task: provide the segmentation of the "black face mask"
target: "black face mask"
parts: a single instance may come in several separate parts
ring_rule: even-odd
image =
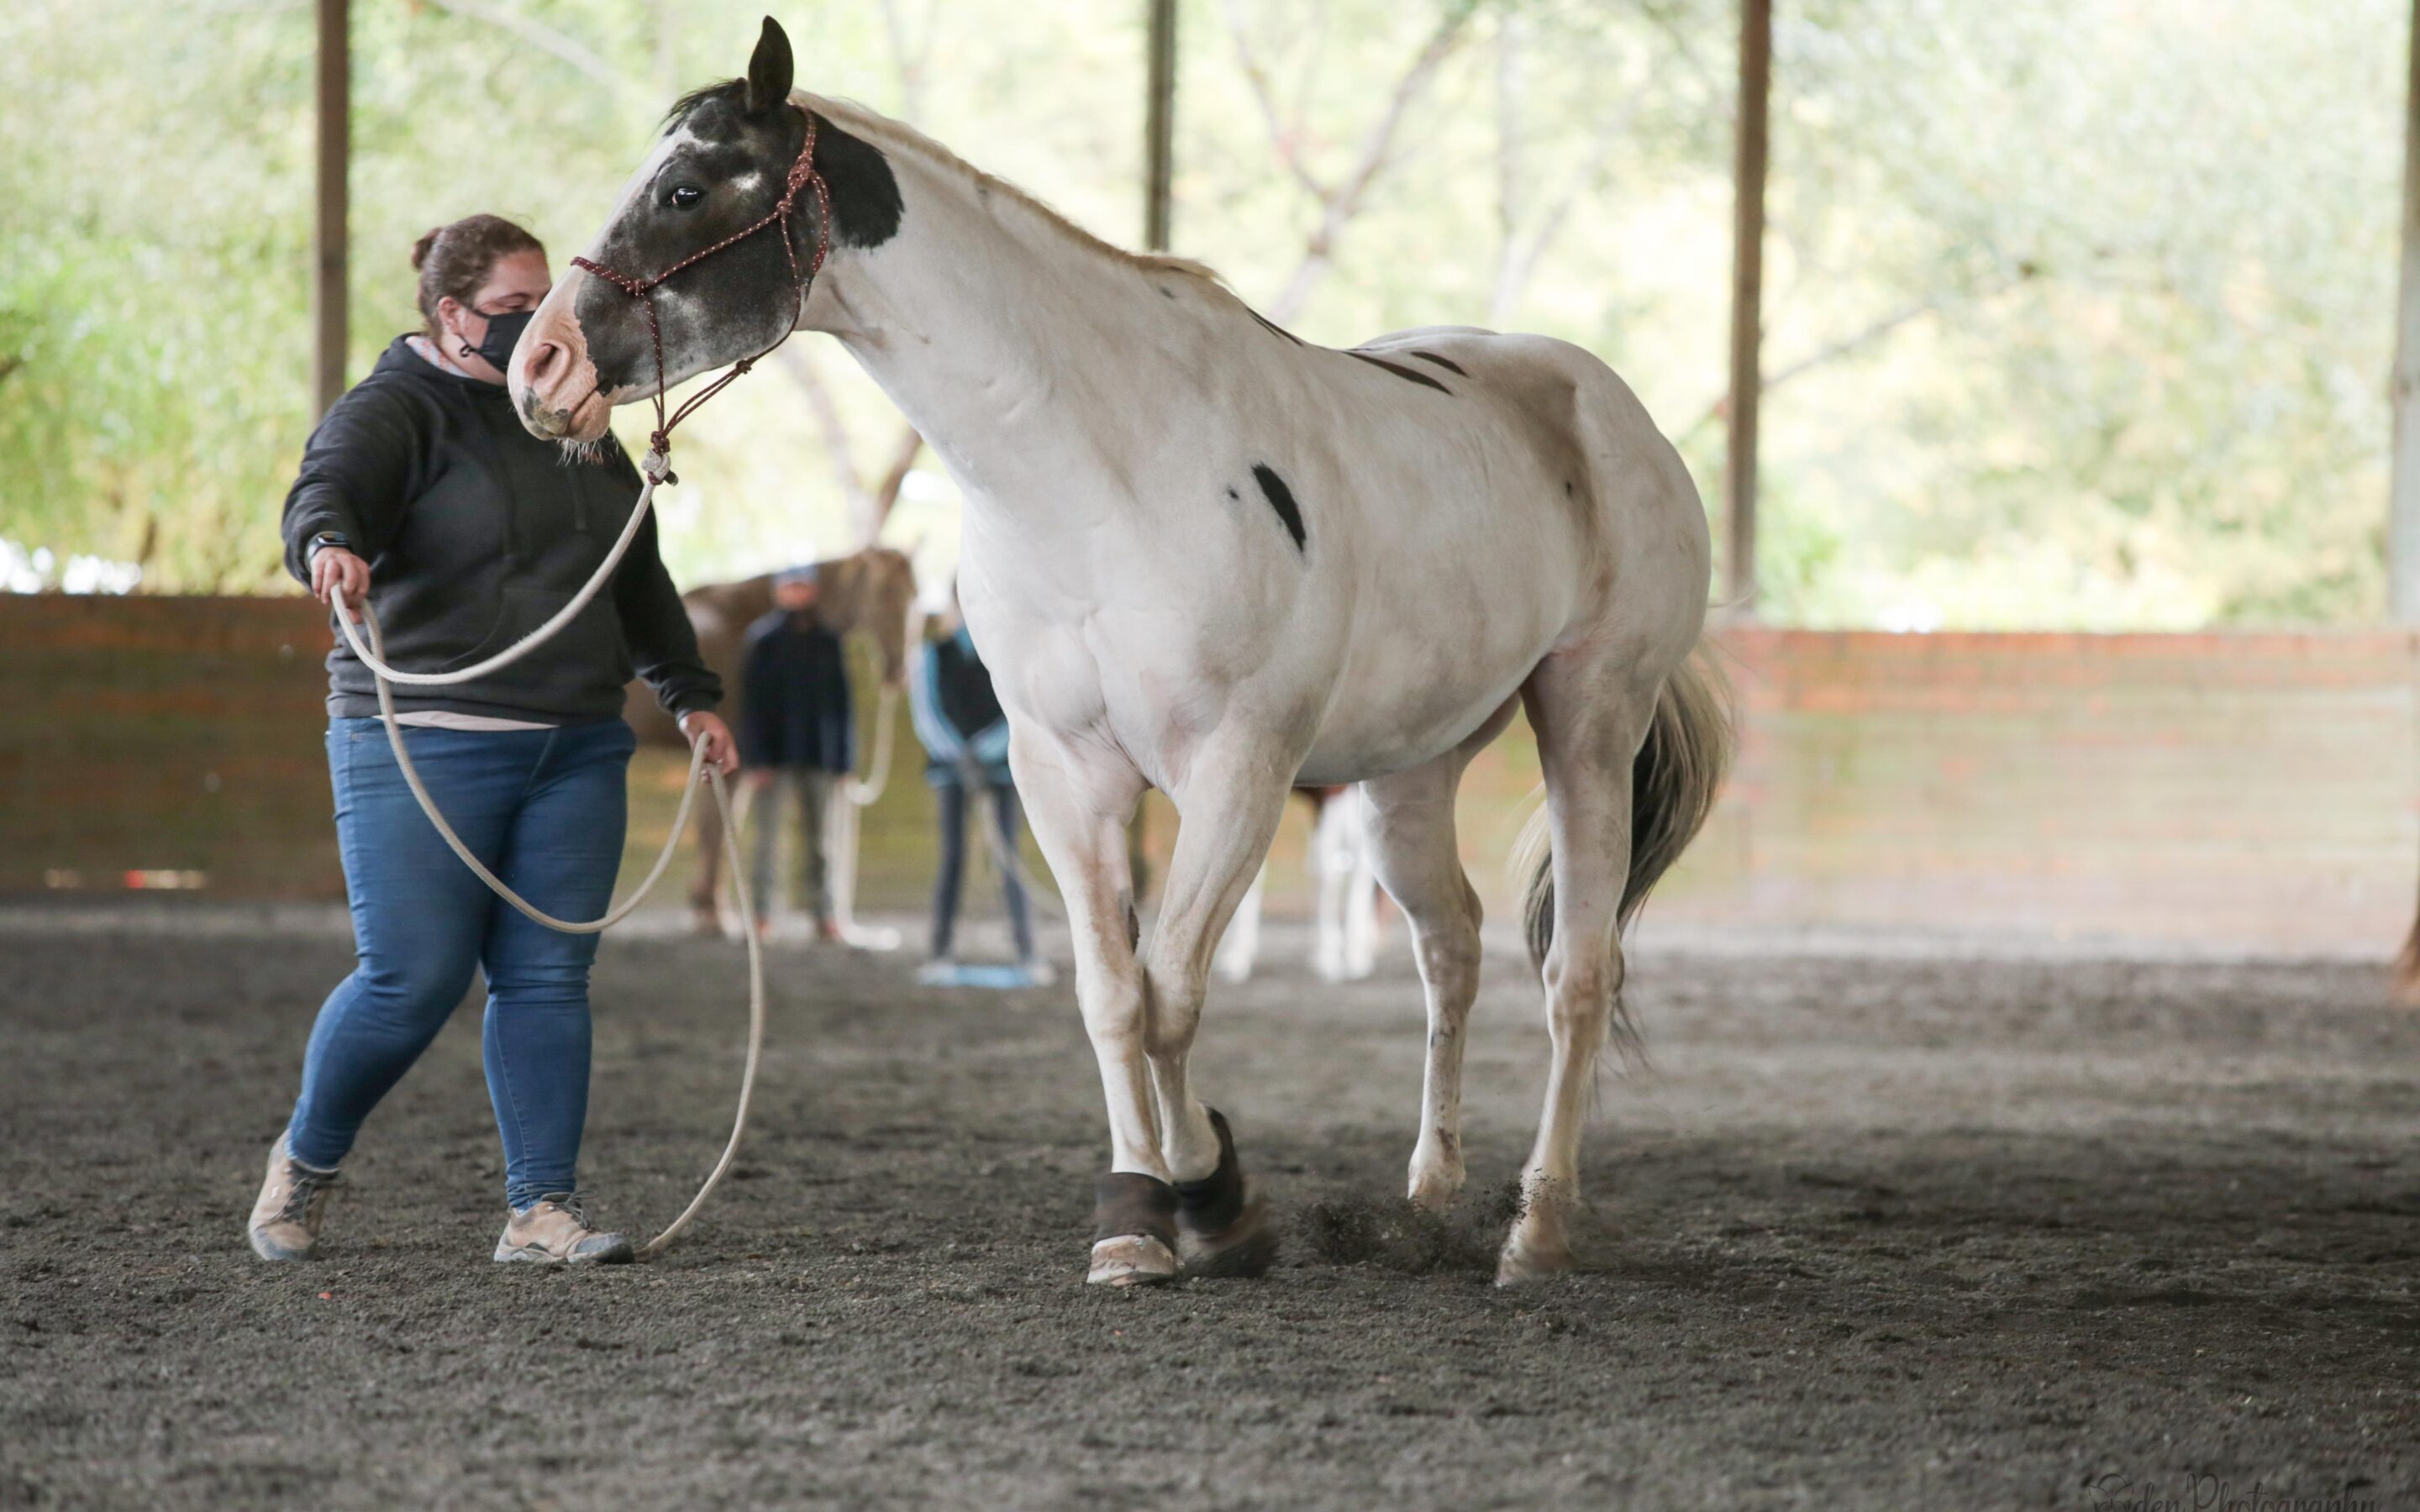
[[[535,310],[526,310],[488,316],[486,333],[475,348],[466,342],[461,344],[466,353],[475,355],[500,372],[505,371],[520,336],[534,317]]]

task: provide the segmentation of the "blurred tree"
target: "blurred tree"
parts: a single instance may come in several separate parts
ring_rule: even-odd
[[[2379,613],[2404,17],[2396,0],[1792,0],[1776,35],[1763,522],[1769,616],[1810,625],[2150,626],[2368,619]],[[1546,332],[1587,345],[1621,369],[1710,486],[1720,448],[1732,8],[1729,0],[1187,0],[1177,158],[1178,243],[1311,338],[1344,346],[1404,325],[1462,321]],[[276,579],[275,511],[306,427],[310,8],[288,0],[13,0],[0,14],[0,540],[143,563],[148,588],[252,590]],[[354,373],[414,316],[405,249],[427,225],[480,208],[522,218],[563,261],[595,227],[675,91],[738,69],[760,8],[726,0],[355,0]],[[1131,238],[1140,170],[1141,7],[1120,0],[903,0],[876,4],[788,4],[804,84],[900,114],[1118,240]],[[780,378],[739,385],[685,434],[684,486],[665,501],[675,570],[705,578],[845,544],[897,500],[893,538],[947,534],[951,498],[877,391],[810,341],[784,348]]]

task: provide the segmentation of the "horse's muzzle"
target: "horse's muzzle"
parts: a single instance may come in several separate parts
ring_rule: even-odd
[[[506,377],[515,410],[529,432],[548,440],[595,440],[606,434],[612,407],[597,386],[597,373],[588,353],[585,336],[571,308],[583,275],[575,269],[551,290],[517,346]]]

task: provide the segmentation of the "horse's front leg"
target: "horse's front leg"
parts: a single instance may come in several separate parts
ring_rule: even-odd
[[[1028,822],[1062,891],[1074,944],[1077,996],[1102,1076],[1111,1136],[1111,1170],[1096,1184],[1095,1227],[1088,1281],[1121,1286],[1169,1280],[1178,1273],[1177,1196],[1164,1158],[1145,1060],[1145,983],[1135,950],[1136,926],[1125,828],[1144,783],[1124,758],[1100,747],[1017,730],[1011,742],[1011,764]]]
[[[1265,1269],[1275,1248],[1262,1202],[1242,1175],[1227,1120],[1200,1103],[1188,1086],[1187,1060],[1199,1025],[1209,972],[1220,936],[1256,876],[1280,819],[1299,754],[1240,734],[1196,756],[1178,801],[1180,830],[1145,963],[1147,1009],[1146,1049],[1159,1112],[1163,1152],[1180,1199],[1181,1255],[1189,1272],[1204,1274],[1255,1274]]]

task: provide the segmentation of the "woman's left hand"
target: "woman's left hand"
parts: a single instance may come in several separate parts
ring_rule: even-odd
[[[733,735],[725,722],[716,713],[696,711],[680,717],[679,726],[684,734],[695,745],[703,748],[706,762],[726,777],[736,773],[740,764]]]

